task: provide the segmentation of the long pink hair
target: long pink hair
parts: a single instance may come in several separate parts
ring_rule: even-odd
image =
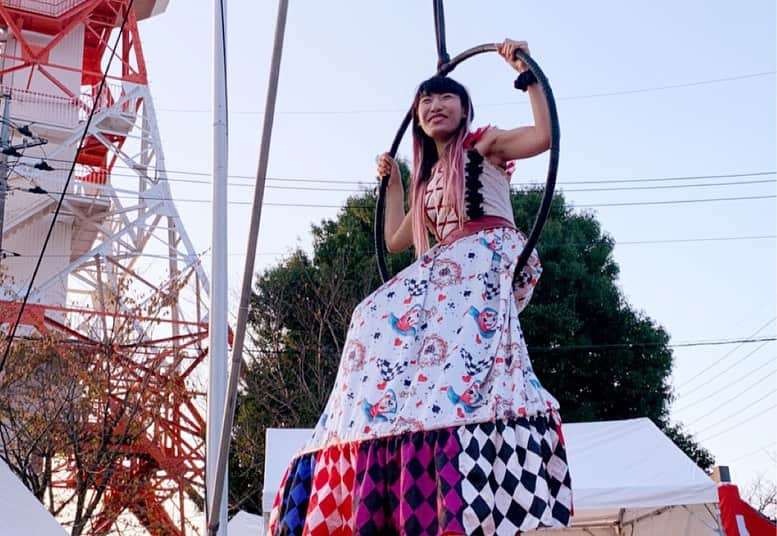
[[[443,175],[443,206],[454,208],[460,226],[464,221],[464,184],[465,180],[464,163],[464,141],[468,135],[473,113],[471,102],[466,89],[457,82],[449,78],[436,76],[422,83],[417,93],[413,108],[413,164],[411,186],[411,201],[413,240],[417,258],[430,248],[424,204],[426,186],[431,177],[434,166],[439,166]],[[435,142],[421,128],[417,112],[420,96],[440,93],[453,93],[459,95],[464,111],[464,117],[456,132],[446,145],[441,159],[437,153]]]

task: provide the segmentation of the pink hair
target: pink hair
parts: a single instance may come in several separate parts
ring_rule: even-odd
[[[443,207],[453,207],[459,222],[459,226],[463,225],[465,212],[464,203],[464,142],[469,132],[470,121],[468,116],[467,121],[463,120],[457,132],[446,144],[442,158],[437,158],[436,151],[434,156],[428,154],[435,144],[417,125],[413,130],[413,162],[411,196],[413,240],[417,258],[430,248],[428,231],[425,224],[426,218],[424,202],[426,186],[431,177],[433,169],[428,158],[432,156],[438,160],[435,165],[439,165],[443,174]],[[465,113],[470,117],[465,103],[461,103],[465,108]]]

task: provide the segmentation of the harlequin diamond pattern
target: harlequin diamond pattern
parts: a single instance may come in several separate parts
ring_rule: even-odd
[[[454,533],[513,536],[518,532],[540,527],[562,527],[568,524],[571,507],[570,479],[560,430],[551,419],[539,417],[420,432],[333,447],[295,460],[283,485],[282,500],[277,500],[272,516],[271,533],[307,536],[401,534],[409,536],[431,536],[449,532]]]
[[[276,497],[271,524],[271,534],[300,536],[303,531],[311,487],[311,478],[315,464],[314,455],[307,455],[294,460],[288,471],[282,486],[283,492],[281,502]]]
[[[314,536],[324,536],[343,533],[347,527],[352,527],[354,479],[355,475],[356,447],[352,444],[328,448],[318,453],[313,479],[313,487],[306,520],[304,534]]]
[[[461,475],[455,466],[460,447],[454,434],[449,429],[408,434],[395,438],[377,440],[361,446],[357,463],[356,486],[354,496],[356,534],[402,533],[411,536],[437,535],[444,531],[464,532],[459,521],[463,504],[460,494]]]
[[[543,527],[562,527],[568,524],[571,507],[570,480],[564,448],[554,422],[548,423],[545,417],[521,418],[507,422],[502,421],[464,426],[459,429],[459,437],[463,449],[458,463],[464,478],[461,486],[464,503],[463,521],[466,534],[514,535],[518,532]]]

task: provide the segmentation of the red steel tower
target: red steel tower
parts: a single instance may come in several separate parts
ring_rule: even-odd
[[[192,534],[192,497],[202,496],[203,482],[204,395],[199,370],[207,352],[207,279],[173,202],[137,24],[166,10],[167,0],[0,0],[0,91],[10,102],[10,120],[14,126],[29,126],[49,141],[46,146],[27,149],[21,157],[11,155],[9,183],[13,192],[7,199],[3,229],[3,249],[19,255],[1,261],[12,283],[4,285],[0,303],[0,327],[13,323],[73,161],[76,165],[52,237],[21,322],[21,331],[29,336],[58,333],[72,344],[110,349],[111,368],[110,389],[95,402],[94,411],[110,414],[118,393],[133,394],[138,410],[133,414],[144,430],[110,464],[101,506],[86,532],[108,534],[119,516],[130,511],[151,534]],[[74,484],[73,460],[64,459],[59,486],[66,489]],[[118,435],[130,424],[119,418],[111,423]],[[111,56],[113,60],[102,94],[97,92]],[[24,129],[15,132],[13,142],[24,145]],[[126,22],[114,51],[113,42],[126,16]],[[39,169],[42,157],[54,170]],[[83,145],[78,147],[91,114]]]

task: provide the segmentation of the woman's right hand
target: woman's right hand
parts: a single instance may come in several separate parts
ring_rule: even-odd
[[[379,158],[377,168],[378,182],[385,176],[390,176],[388,187],[401,184],[399,167],[395,159],[391,157],[388,153],[383,153]]]

